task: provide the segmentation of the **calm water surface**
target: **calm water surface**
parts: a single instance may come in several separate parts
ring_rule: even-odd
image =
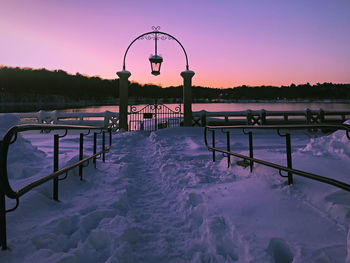
[[[249,109],[254,110],[259,110],[263,109],[268,110],[292,111],[309,109],[318,110],[321,108],[324,110],[341,111],[343,110],[350,111],[350,103],[281,103],[276,103],[196,103],[192,105],[192,111],[199,111],[204,110],[212,112],[223,111],[240,111]],[[107,110],[114,112],[119,112],[119,106],[96,106],[94,107],[90,107],[75,109],[67,109],[62,111],[71,112],[103,112]],[[166,104],[170,109],[174,109],[180,104]],[[140,110],[147,105],[137,105],[137,110]]]

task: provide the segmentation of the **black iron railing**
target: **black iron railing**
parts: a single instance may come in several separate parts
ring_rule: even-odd
[[[212,151],[213,157],[213,161],[215,161],[215,152],[220,152],[226,155],[227,159],[228,167],[230,166],[230,156],[234,156],[240,158],[250,166],[250,170],[252,173],[254,163],[257,163],[277,169],[279,172],[280,176],[288,178],[288,184],[293,184],[293,175],[297,175],[335,186],[350,192],[350,185],[340,181],[326,177],[303,171],[292,168],[291,135],[289,131],[294,130],[302,130],[315,131],[319,130],[323,131],[327,130],[328,131],[344,130],[348,139],[350,140],[350,125],[343,124],[337,125],[316,124],[314,125],[281,125],[277,126],[273,125],[257,126],[206,126],[204,130],[204,138],[207,148]],[[254,159],[253,144],[253,134],[252,130],[276,130],[279,136],[285,137],[287,166],[285,166],[255,158]],[[241,129],[243,133],[249,136],[249,156],[232,152],[230,148],[230,129]],[[217,130],[226,133],[226,149],[220,149],[215,147],[215,131]],[[208,145],[208,131],[212,132],[212,145]],[[287,175],[283,175],[282,172],[287,172]]]
[[[111,149],[112,139],[111,128],[91,126],[59,125],[54,125],[40,124],[38,125],[22,125],[14,126],[8,130],[0,144],[0,245],[3,250],[7,249],[6,226],[6,213],[14,211],[18,207],[20,197],[34,188],[42,184],[52,180],[53,182],[53,199],[58,201],[58,191],[59,181],[67,178],[69,171],[78,166],[80,180],[83,180],[83,167],[86,167],[92,158],[95,168],[96,166],[96,160],[102,157],[102,161],[105,162],[105,154]],[[7,171],[7,159],[9,146],[16,141],[18,133],[26,131],[32,131],[35,130],[40,130],[45,132],[58,131],[64,131],[63,135],[54,134],[53,155],[53,173],[52,173],[30,183],[18,190],[14,191],[9,182]],[[80,133],[79,148],[79,161],[63,168],[59,169],[59,139],[65,137],[70,130],[86,131],[86,133]],[[91,130],[98,131],[93,133],[93,150],[92,154],[84,158],[84,137],[90,134]],[[16,204],[13,208],[6,210],[5,197],[16,200]],[[98,133],[102,135],[102,140],[101,150],[97,153],[97,139]],[[105,141],[105,133],[109,132],[109,144],[106,148]],[[65,174],[65,176],[61,178],[58,177],[63,174]]]

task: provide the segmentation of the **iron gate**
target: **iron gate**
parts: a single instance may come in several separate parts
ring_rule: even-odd
[[[149,104],[138,110],[136,106],[132,105],[130,106],[130,110],[128,114],[128,123],[129,121],[128,129],[129,131],[142,130],[152,131],[164,128],[171,127],[176,127],[180,126],[180,125],[183,120],[183,113],[181,113],[181,104],[173,110],[167,106],[163,104],[159,104],[158,105],[156,101],[155,104]]]

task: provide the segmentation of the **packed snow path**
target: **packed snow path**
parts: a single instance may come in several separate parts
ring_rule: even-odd
[[[126,188],[129,207],[127,218],[130,224],[121,237],[121,239],[129,243],[126,253],[121,257],[121,261],[140,262],[172,262],[187,261],[191,260],[192,252],[188,249],[200,235],[197,223],[187,219],[185,215],[178,212],[179,208],[176,201],[178,192],[173,192],[167,188],[159,178],[164,173],[161,159],[168,158],[172,156],[163,156],[158,145],[152,142],[152,138],[146,138],[144,133],[133,137],[132,141],[126,140],[123,142],[130,145],[127,147],[129,152],[118,161],[125,162],[127,171],[124,171],[126,176],[127,184]],[[178,171],[182,164],[173,162],[174,171]],[[116,159],[121,155],[117,154]]]
[[[175,128],[149,133],[145,132],[123,133],[114,135],[112,148],[105,163],[98,162],[96,170],[91,166],[84,169],[84,181],[80,182],[76,173],[71,173],[67,180],[60,182],[59,204],[51,200],[51,184],[39,187],[24,197],[16,211],[8,215],[8,242],[11,250],[0,253],[0,262],[344,262],[347,256],[347,235],[349,226],[350,198],[348,193],[307,179],[297,178],[294,187],[286,186],[284,178],[280,178],[277,171],[257,165],[253,174],[243,167],[235,165],[236,160],[232,160],[232,167],[228,170],[225,158],[219,155],[216,163],[211,162],[211,154],[204,146],[202,128]],[[302,169],[320,173],[328,171],[335,176],[342,176],[348,164],[346,157],[330,158],[323,147],[331,140],[328,136],[324,141],[311,141],[304,150],[293,149],[293,161]],[[17,168],[20,172],[12,173],[12,183],[19,185],[30,179],[30,175],[40,172],[45,173],[40,167],[51,169],[48,159],[51,155],[50,144],[43,142],[42,138],[28,135],[28,139],[40,149],[34,149],[26,140],[20,141],[18,147],[25,147],[41,158],[41,163],[34,165],[22,158],[23,165]],[[254,141],[259,147],[256,154],[284,164],[283,141],[276,142],[274,137],[267,144],[265,135],[260,143],[258,139]],[[75,160],[77,138],[62,139],[61,166]],[[245,152],[247,137],[234,137],[232,148]],[[309,137],[293,140],[294,145],[309,143]],[[21,151],[25,157],[29,153]],[[319,154],[323,149],[325,154]]]

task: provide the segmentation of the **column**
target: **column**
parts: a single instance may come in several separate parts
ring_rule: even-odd
[[[128,91],[129,83],[128,79],[131,75],[132,74],[128,71],[118,71],[117,74],[119,78],[119,96],[120,100],[119,105],[119,129],[124,129],[126,132],[128,129]]]
[[[192,126],[192,89],[191,91],[192,85],[192,78],[195,74],[194,72],[190,70],[186,70],[186,71],[181,72],[181,76],[182,76],[184,81],[183,88],[183,95],[184,115],[184,126]]]

